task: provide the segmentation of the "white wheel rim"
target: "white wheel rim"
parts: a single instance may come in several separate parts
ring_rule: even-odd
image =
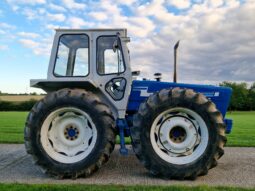
[[[55,160],[61,163],[67,163],[65,164],[75,163],[80,161],[87,157],[91,152],[95,145],[97,137],[97,131],[94,123],[89,115],[83,111],[77,108],[69,107],[65,107],[56,110],[51,113],[47,117],[43,123],[41,130],[41,136],[40,140],[42,144],[43,148],[50,157]]]
[[[179,107],[175,108],[169,109],[161,113],[154,121],[151,128],[150,135],[150,139],[154,150],[160,158],[164,160],[169,163],[180,165],[187,164],[192,162],[199,158],[204,152],[208,144],[209,135],[208,134],[208,130],[206,124],[199,114],[189,109]]]

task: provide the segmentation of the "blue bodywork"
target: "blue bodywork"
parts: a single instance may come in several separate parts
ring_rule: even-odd
[[[167,82],[153,81],[148,81],[146,80],[142,81],[138,81],[133,81],[131,91],[127,108],[127,113],[129,113],[125,119],[119,119],[117,122],[117,126],[119,130],[121,147],[120,152],[123,154],[127,154],[127,150],[125,147],[125,142],[124,137],[130,135],[128,122],[132,120],[132,114],[137,112],[141,103],[143,102],[152,94],[163,89],[168,88],[166,89],[177,87],[183,88],[192,89],[196,92],[202,93],[215,104],[217,108],[222,114],[224,118],[225,117],[230,100],[232,92],[232,88],[223,87],[208,85],[204,85],[184,84]],[[224,119],[226,126],[226,133],[230,133],[232,128],[232,120],[230,119]]]

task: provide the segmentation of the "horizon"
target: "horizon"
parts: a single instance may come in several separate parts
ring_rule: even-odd
[[[0,2],[0,91],[7,93],[44,93],[41,89],[29,88],[29,79],[35,79],[46,78],[52,43],[54,35],[54,29],[59,28],[87,29],[92,28],[126,28],[131,41],[128,45],[130,50],[132,70],[141,70],[141,77],[152,79],[155,72],[162,72],[162,81],[171,81],[173,68],[173,47],[176,41],[181,40],[179,49],[178,82],[183,83],[206,84],[216,85],[224,81],[253,83],[255,79],[254,75],[255,71],[255,32],[255,1],[251,0],[157,0],[146,1],[142,0],[110,1],[97,0],[93,1],[75,0],[5,0]]]

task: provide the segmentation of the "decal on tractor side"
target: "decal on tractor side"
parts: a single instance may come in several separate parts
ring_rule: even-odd
[[[140,91],[140,97],[148,97],[154,93],[152,92],[148,92],[148,87],[144,87],[140,86],[142,87],[136,87],[132,90],[135,91]],[[198,92],[200,93],[204,95],[205,95],[205,96],[210,98],[211,97],[218,97],[220,96],[220,92]]]
[[[154,93],[152,92],[148,92],[148,87],[136,87],[136,88],[132,90],[134,91],[140,91],[140,97],[148,97]]]

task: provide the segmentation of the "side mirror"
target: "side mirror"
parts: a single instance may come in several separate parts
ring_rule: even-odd
[[[115,51],[119,48],[118,44],[118,40],[116,39],[113,44],[112,46],[113,52],[117,52]]]

